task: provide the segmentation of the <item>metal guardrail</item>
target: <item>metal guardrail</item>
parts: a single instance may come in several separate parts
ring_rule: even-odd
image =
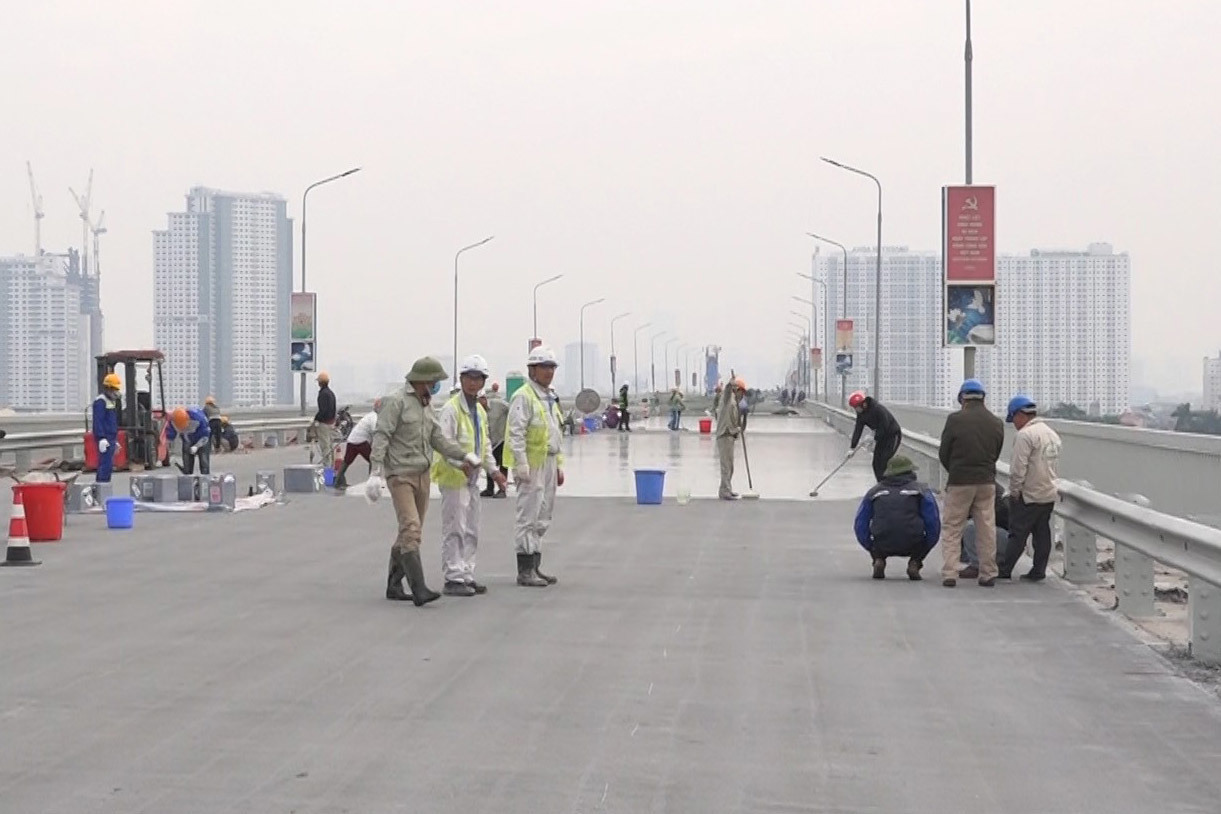
[[[1062,480],[1058,483],[1060,496],[1056,511],[1064,526],[1064,579],[1082,585],[1098,582],[1098,537],[1111,541],[1115,550],[1115,587],[1118,610],[1131,618],[1154,617],[1154,562],[1159,562],[1189,575],[1190,653],[1202,662],[1221,666],[1221,530],[1155,510],[1132,500],[1098,492],[1087,483]],[[904,430],[903,446],[921,461],[921,469],[931,486],[940,487],[944,479],[938,456],[939,439]],[[820,404],[815,406],[830,426],[843,433],[850,433],[855,416],[836,407]],[[998,474],[1009,475],[1008,465],[998,462]]]

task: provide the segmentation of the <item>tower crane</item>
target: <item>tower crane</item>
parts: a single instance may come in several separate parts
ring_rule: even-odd
[[[99,236],[108,232],[104,225],[105,219],[105,210],[102,210],[96,223],[90,225],[91,230],[93,237],[93,258],[94,276],[100,279],[100,249]]]
[[[81,260],[81,271],[84,276],[89,276],[88,248],[90,231],[90,218],[89,214],[91,203],[93,176],[93,170],[91,169],[83,198],[79,195],[69,186],[69,190],[78,206],[82,223]]]
[[[44,217],[43,202],[42,196],[38,191],[30,162],[27,161],[27,171],[29,179],[30,190],[34,210],[35,228],[35,258],[40,257],[42,253],[41,244],[41,221]]]

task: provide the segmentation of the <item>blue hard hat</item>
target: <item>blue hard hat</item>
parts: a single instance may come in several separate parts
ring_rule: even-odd
[[[958,395],[958,402],[962,402],[964,395],[973,394],[982,396],[986,394],[983,384],[977,379],[972,378],[964,381],[961,386]]]
[[[1013,397],[1008,404],[1006,421],[1012,423],[1017,413],[1035,409],[1037,405],[1030,397],[1020,394]]]

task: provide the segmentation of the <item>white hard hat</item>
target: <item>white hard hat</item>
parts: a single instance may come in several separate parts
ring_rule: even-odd
[[[460,375],[471,373],[475,373],[484,376],[485,378],[489,376],[489,369],[487,361],[481,355],[473,354],[464,359],[461,364],[459,371]]]
[[[549,346],[541,345],[532,350],[529,355],[526,363],[528,367],[538,365],[549,366],[554,367],[558,366],[557,358],[555,353]]]

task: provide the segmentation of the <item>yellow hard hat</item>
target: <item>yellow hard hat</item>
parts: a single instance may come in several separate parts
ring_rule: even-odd
[[[207,405],[216,406],[217,402],[215,397],[210,395],[211,396],[206,397],[205,402],[203,402]]]
[[[103,388],[117,390],[121,390],[121,382],[119,377],[114,373],[110,373],[105,376],[102,382]]]
[[[330,380],[329,373],[323,371],[318,374],[316,379],[317,383],[322,384],[328,384]]]

